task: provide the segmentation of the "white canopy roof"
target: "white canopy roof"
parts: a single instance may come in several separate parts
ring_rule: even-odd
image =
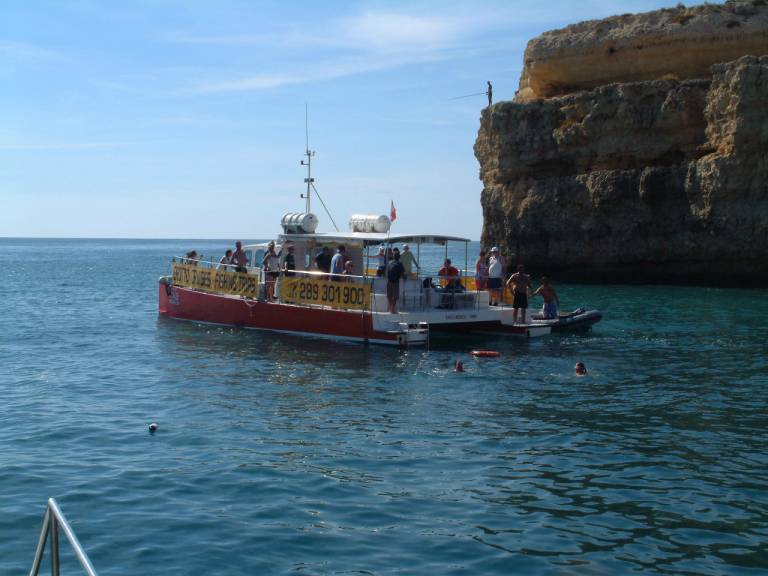
[[[296,243],[313,242],[323,244],[346,243],[367,246],[371,245],[404,243],[445,245],[447,241],[470,242],[470,240],[462,237],[433,234],[397,234],[350,232],[336,232],[334,233],[294,234],[280,234],[277,239],[281,242],[291,241]]]

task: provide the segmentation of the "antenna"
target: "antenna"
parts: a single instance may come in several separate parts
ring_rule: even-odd
[[[303,180],[307,185],[306,193],[300,196],[306,200],[305,213],[310,213],[311,209],[311,189],[314,188],[314,180],[311,176],[311,160],[315,153],[315,152],[309,149],[308,124],[308,106],[305,102],[305,141],[306,145],[305,152],[306,160],[301,160],[301,165],[302,165],[307,167],[307,177]]]
[[[320,201],[325,211],[338,233],[339,229],[316,188],[314,185],[314,179],[311,175],[311,161],[315,154],[315,151],[309,149],[308,124],[308,106],[305,102],[305,152],[306,160],[301,160],[301,165],[307,167],[307,177],[303,180],[307,185],[307,189],[305,194],[301,194],[301,198],[306,199],[306,207],[305,212],[310,213],[311,206],[310,199],[311,190],[313,190]]]

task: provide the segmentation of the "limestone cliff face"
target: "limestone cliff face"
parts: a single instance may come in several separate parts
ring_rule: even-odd
[[[676,281],[712,284],[768,284],[768,57],[744,56],[737,60],[710,66],[706,78],[683,80],[672,79],[610,84],[558,97],[497,104],[484,110],[475,149],[484,186],[481,200],[484,214],[483,245],[502,245],[512,262],[521,261],[535,270],[555,274],[559,278],[653,282]]]
[[[554,96],[611,83],[657,79],[668,76],[680,79],[709,77],[711,65],[736,59],[744,55],[759,55],[768,53],[768,3],[764,0],[747,0],[705,5],[688,8],[682,6],[641,14],[627,14],[596,21],[588,21],[545,33],[529,42],[524,56],[524,68],[517,97],[518,101]]]

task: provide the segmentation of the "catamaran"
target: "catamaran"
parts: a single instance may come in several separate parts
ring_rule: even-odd
[[[391,217],[384,215],[355,215],[349,220],[349,232],[317,233],[318,218],[311,212],[310,196],[313,189],[317,193],[311,173],[312,151],[307,147],[303,164],[307,166],[306,210],[301,213],[288,213],[281,219],[282,230],[273,243],[280,256],[279,270],[265,270],[262,263],[269,246],[268,242],[244,246],[249,265],[239,271],[210,262],[178,257],[172,259],[171,274],[159,279],[159,314],[167,317],[198,322],[399,346],[426,345],[431,332],[512,334],[527,337],[547,335],[551,329],[547,323],[536,322],[514,323],[511,308],[491,306],[487,291],[473,289],[474,281],[466,275],[469,239],[441,234],[391,234]],[[397,311],[391,314],[386,294],[387,278],[377,275],[374,264],[379,249],[407,243],[414,248],[417,255],[426,244],[447,247],[452,242],[464,243],[465,263],[462,277],[457,280],[414,274],[400,280]],[[344,259],[357,274],[332,274],[318,267],[316,256],[325,249],[335,252],[344,245]],[[294,266],[286,270],[285,258],[290,245]]]

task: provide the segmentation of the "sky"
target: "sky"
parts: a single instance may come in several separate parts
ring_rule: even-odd
[[[398,210],[392,233],[446,233],[479,239],[482,227],[480,168],[472,152],[486,96],[459,97],[483,92],[489,79],[494,85],[494,101],[512,99],[517,88],[527,41],[545,31],[588,19],[674,6],[676,1],[640,0],[531,1],[423,2],[264,2],[253,0],[3,0],[0,21],[0,237],[193,238],[267,239],[279,233],[282,214],[303,211],[305,130],[306,109],[316,188],[342,231],[352,213],[388,214],[391,201]],[[319,202],[312,203],[322,231],[334,230]]]

